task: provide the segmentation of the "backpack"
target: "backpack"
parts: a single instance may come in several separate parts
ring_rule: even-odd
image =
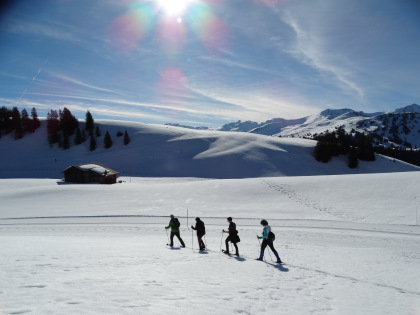
[[[179,229],[180,225],[180,223],[178,219],[179,218],[174,218],[173,221],[173,227],[177,229]]]
[[[268,234],[267,240],[270,241],[274,241],[275,239],[275,234],[274,233],[270,231]]]

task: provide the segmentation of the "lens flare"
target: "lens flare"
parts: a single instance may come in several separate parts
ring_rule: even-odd
[[[182,19],[168,16],[162,18],[159,22],[157,29],[157,36],[158,42],[164,51],[171,54],[179,52],[184,46],[186,42],[186,31],[185,26],[182,22]]]
[[[132,52],[138,47],[141,40],[149,30],[152,23],[153,14],[151,14],[149,6],[144,5],[137,5],[125,14],[114,18],[107,30],[107,36],[112,47],[117,51],[124,54]]]
[[[196,6],[192,11],[189,17],[189,23],[194,31],[201,40],[206,49],[211,52],[215,54],[219,54],[223,51],[229,49],[232,42],[232,33],[230,28],[228,24],[223,20],[214,15],[209,9],[208,7],[202,6]]]
[[[171,15],[179,15],[183,13],[187,7],[190,1],[186,0],[157,0],[159,6],[164,10],[166,14]]]

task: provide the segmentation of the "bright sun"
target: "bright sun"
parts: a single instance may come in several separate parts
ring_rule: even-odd
[[[157,0],[158,3],[161,8],[163,8],[166,13],[171,15],[175,15],[180,14],[186,9],[187,5],[191,0]]]

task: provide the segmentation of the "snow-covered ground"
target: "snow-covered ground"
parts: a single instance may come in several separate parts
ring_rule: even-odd
[[[176,178],[120,178],[125,182],[109,186],[68,184],[52,179],[0,179],[0,198],[3,204],[0,222],[0,307],[2,314],[231,314],[420,314],[420,227],[416,225],[420,172],[401,173],[334,176],[291,177],[220,180]],[[276,235],[275,245],[286,265],[273,264],[270,254],[266,251],[266,263],[255,261],[260,249],[256,234],[261,233],[260,218],[267,218]],[[241,238],[239,259],[219,254],[226,235],[222,235],[221,230],[227,227],[226,216],[233,216]],[[171,249],[165,246],[168,241],[165,228],[172,213],[180,217],[182,237],[187,245],[185,249]],[[206,224],[208,253],[198,253],[195,235],[188,228],[199,215]]]
[[[347,169],[345,160],[336,158],[329,164],[317,163],[312,156],[313,142],[308,140],[271,138],[258,135],[207,131],[190,131],[180,128],[114,122],[101,125],[102,132],[109,128],[111,134],[127,129],[133,142],[124,147],[117,138],[112,148],[89,151],[86,144],[66,150],[47,148],[45,134],[37,133],[16,141],[7,136],[0,139],[0,314],[300,314],[420,314],[420,187],[420,168],[378,156],[377,161],[360,163],[358,170]],[[61,171],[71,165],[98,162],[120,172],[119,184],[111,185],[63,183]],[[275,245],[285,265],[274,264],[267,248],[264,262],[254,261],[260,251],[257,235],[263,231],[259,223],[262,218],[267,219],[276,235]],[[226,235],[220,232],[228,226],[226,219],[232,215],[241,237],[239,258],[220,254]],[[167,248],[168,235],[165,229],[171,212],[180,218],[182,236],[188,248]],[[208,252],[200,253],[190,226],[198,215],[206,223]]]

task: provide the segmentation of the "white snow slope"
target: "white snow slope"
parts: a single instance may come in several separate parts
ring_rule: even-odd
[[[371,166],[383,172],[344,175],[292,176],[221,179],[198,178],[201,173],[198,166],[192,168],[190,177],[120,177],[121,184],[109,185],[64,183],[60,178],[38,179],[26,156],[7,152],[15,161],[2,155],[1,162],[21,167],[9,171],[0,182],[0,314],[300,314],[420,314],[420,229],[418,221],[420,171],[408,165],[379,158]],[[266,262],[254,261],[259,253],[259,242],[255,236],[263,231],[259,223],[262,217],[267,219],[276,235],[275,245],[285,265],[272,264],[273,254],[266,250]],[[240,257],[229,257],[221,253],[226,235],[220,231],[227,228],[226,216],[232,216],[237,225],[241,241],[239,245]],[[236,146],[227,146],[220,138],[199,154],[202,158],[227,156],[230,148],[239,155],[241,146],[245,151],[251,146],[240,138],[228,138]],[[171,213],[180,217],[181,233],[187,248],[168,248],[168,236],[165,229]],[[198,253],[196,238],[190,227],[197,215],[206,223],[208,253]],[[78,160],[82,147],[68,153],[53,149],[46,154],[35,150],[32,159],[40,163],[55,154],[57,159]],[[337,160],[331,164],[322,165],[324,171],[329,165],[331,174],[341,174],[344,169],[341,161]],[[301,174],[296,165],[284,159],[282,169],[294,174]],[[16,143],[3,138],[0,142],[3,149],[17,150]],[[200,143],[195,133],[181,136],[184,140],[194,138],[193,143]],[[84,156],[80,163],[103,161]],[[316,175],[310,163],[303,168],[311,175]],[[27,168],[30,178],[24,178],[22,165]],[[191,152],[192,148],[183,145],[183,152]],[[386,172],[388,164],[395,169]]]
[[[127,176],[224,178],[246,178],[268,176],[305,176],[396,172],[420,170],[420,168],[399,162],[394,164],[391,159],[378,157],[376,162],[360,162],[357,170],[348,169],[346,158],[340,157],[327,164],[317,162],[312,155],[316,142],[312,140],[273,137],[248,133],[193,130],[176,127],[114,121],[97,121],[103,135],[107,130],[111,134],[114,145],[108,149],[104,148],[103,136],[97,138],[97,148],[94,152],[89,151],[89,140],[78,146],[73,146],[68,150],[63,150],[57,147],[48,148],[45,121],[40,130],[19,140],[15,140],[9,135],[0,139],[0,178],[61,178],[63,170],[70,166],[95,162],[100,163]],[[132,141],[124,147],[122,137],[116,138],[117,131],[127,131]]]

